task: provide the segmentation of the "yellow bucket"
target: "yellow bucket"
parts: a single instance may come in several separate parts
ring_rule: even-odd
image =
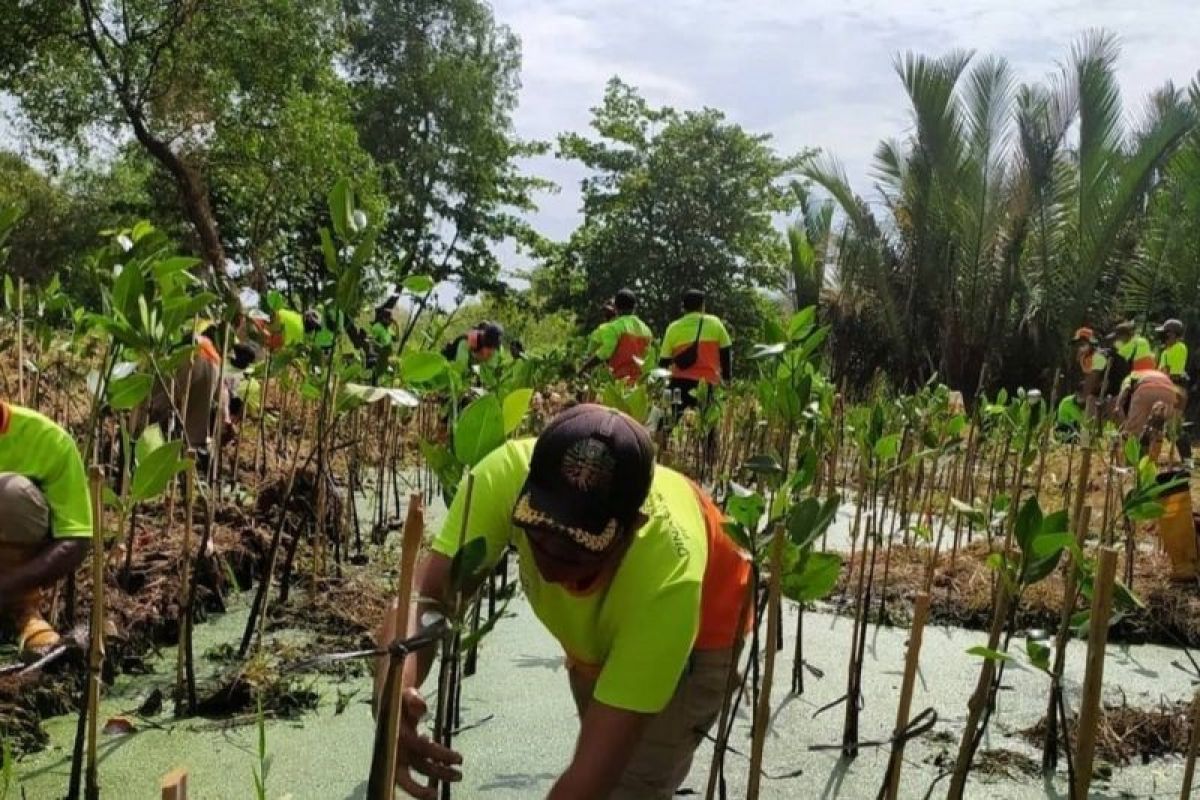
[[[1189,484],[1185,483],[1161,496],[1159,501],[1163,509],[1163,514],[1158,521],[1159,534],[1162,544],[1172,563],[1172,580],[1191,580],[1197,577],[1198,550],[1195,524],[1192,514],[1192,507]],[[1157,477],[1161,483],[1179,477],[1187,477],[1187,472],[1164,472]]]

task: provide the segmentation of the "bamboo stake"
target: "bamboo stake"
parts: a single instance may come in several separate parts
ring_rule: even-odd
[[[1100,551],[1094,585],[1085,673],[1077,732],[1077,754],[1075,759],[1077,780],[1074,789],[1074,800],[1086,800],[1092,776],[1097,723],[1099,718],[1105,654],[1118,553],[1115,548],[1106,545]]]
[[[1192,706],[1192,722],[1189,740],[1189,747],[1186,761],[1180,800],[1189,800],[1191,794],[1198,748],[1200,744],[1200,690],[1196,691]]]
[[[760,789],[765,741],[770,714],[771,690],[775,663],[776,647],[769,646],[779,634],[780,588],[783,548],[786,537],[785,527],[780,523],[775,529],[771,545],[770,562],[770,574],[768,582],[767,646],[765,652],[765,663],[760,693],[758,699],[759,705],[754,721],[754,729],[751,747],[747,800],[757,800]]]
[[[181,572],[179,594],[181,609],[179,620],[179,639],[177,651],[176,678],[174,697],[175,716],[182,716],[185,705],[190,700],[186,673],[191,637],[191,621],[187,613],[186,600],[190,580],[191,548],[194,514],[195,451],[189,449],[187,455],[189,463],[185,471],[184,482],[185,504],[185,519],[181,549]]]
[[[390,800],[393,795],[397,765],[396,759],[402,711],[402,679],[405,663],[404,657],[381,657],[377,663],[375,680],[378,688],[379,724],[387,743],[383,751],[383,763],[373,763],[368,788],[368,796],[374,800]],[[407,517],[403,534],[397,595],[392,608],[390,629],[394,637],[404,637],[407,632],[416,559],[424,535],[424,513],[421,493],[410,493]],[[379,642],[385,647],[389,642]]]
[[[188,773],[182,769],[176,769],[164,775],[161,781],[161,800],[187,800],[187,777]]]
[[[89,472],[93,521],[92,560],[92,612],[89,639],[87,706],[87,738],[85,784],[85,797],[89,800],[98,800],[100,794],[97,766],[99,696],[103,659],[105,608],[104,585],[104,534],[102,497],[104,474],[99,466],[93,465]]]
[[[898,737],[908,725],[916,674],[919,667],[919,657],[923,636],[923,631],[929,610],[930,598],[928,591],[921,591],[916,594],[914,602],[912,623],[907,652],[894,733]],[[895,800],[898,796],[899,783],[905,745],[903,738],[897,738],[892,749],[887,773],[888,777],[886,800]]]

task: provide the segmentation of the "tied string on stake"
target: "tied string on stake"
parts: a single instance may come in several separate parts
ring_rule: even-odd
[[[906,743],[930,731],[935,726],[938,719],[937,712],[931,706],[914,716],[906,727],[887,739],[857,743],[858,748],[873,748],[894,746],[902,742]],[[811,752],[842,750],[845,746],[844,742],[835,744],[826,744],[810,745],[807,749]]]
[[[403,657],[437,643],[449,628],[448,622],[444,616],[427,613],[421,620],[427,624],[420,633],[406,639],[396,639],[385,647],[321,654],[294,663],[289,667],[293,671],[302,671],[325,665],[359,659],[386,656]]]

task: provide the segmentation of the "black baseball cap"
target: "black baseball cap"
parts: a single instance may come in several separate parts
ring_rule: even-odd
[[[577,545],[593,553],[605,552],[633,524],[650,490],[655,466],[654,446],[647,430],[626,414],[607,407],[593,404],[581,404],[562,412],[549,423],[537,440],[531,458],[529,475],[516,503],[511,521],[519,527],[553,531],[568,537]]]

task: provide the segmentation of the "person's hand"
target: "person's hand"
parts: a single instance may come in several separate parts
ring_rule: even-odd
[[[438,792],[414,778],[413,772],[451,782],[461,781],[462,773],[455,767],[463,762],[460,754],[437,743],[417,732],[417,725],[427,712],[427,705],[416,688],[411,687],[404,690],[401,703],[402,713],[398,745],[396,776],[396,783],[405,793],[420,800],[436,800]]]

